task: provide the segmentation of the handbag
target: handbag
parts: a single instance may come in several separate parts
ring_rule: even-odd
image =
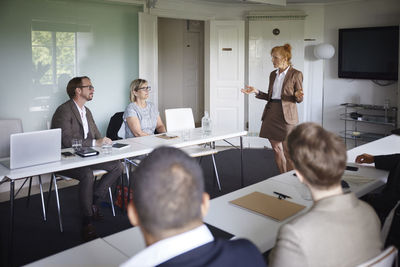
[[[117,197],[115,202],[115,206],[117,206],[122,209],[123,203],[125,211],[127,209],[128,201],[128,187],[126,186],[125,185],[122,191],[122,188],[119,184],[117,187]],[[132,188],[130,188],[129,193],[129,199],[132,200],[133,196],[133,192]],[[122,199],[124,199],[124,202],[122,202]],[[123,190],[123,194],[122,192]]]

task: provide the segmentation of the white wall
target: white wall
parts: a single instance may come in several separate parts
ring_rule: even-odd
[[[364,104],[368,104],[383,105],[385,98],[389,98],[391,106],[397,106],[397,99],[398,83],[389,86],[383,87],[377,85],[368,80],[339,79],[337,70],[338,68],[338,57],[336,54],[333,58],[325,62],[325,77],[324,81],[325,91],[324,126],[329,130],[337,133],[344,129],[344,122],[339,119],[339,114],[344,111],[339,105],[346,102],[358,102]],[[325,26],[324,30],[326,42],[332,44],[337,52],[338,46],[338,28],[370,27],[379,26],[400,25],[400,2],[397,0],[368,0],[366,1],[357,1],[346,3],[327,5],[325,8]]]

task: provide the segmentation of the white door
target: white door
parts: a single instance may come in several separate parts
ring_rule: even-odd
[[[256,20],[254,21],[249,21],[249,84],[262,91],[267,92],[270,72],[274,70],[270,54],[271,49],[275,46],[280,46],[289,43],[292,47],[292,60],[293,67],[303,72],[304,56],[304,20],[274,20],[270,21]],[[250,94],[248,111],[249,117],[249,131],[250,135],[258,135],[261,125],[261,117],[266,101],[257,99]],[[304,122],[306,117],[306,105],[310,96],[306,88],[303,89],[305,94],[303,102],[297,105],[299,116],[299,123]],[[280,33],[277,35],[272,34],[274,29],[279,29]],[[304,80],[303,85],[304,88]]]
[[[184,32],[183,59],[183,89],[182,93],[183,99],[183,106],[190,107],[192,108],[195,122],[200,122],[203,115],[204,92],[201,88],[203,87],[203,69],[202,60],[203,54],[201,49],[202,47],[201,43],[200,32]],[[198,69],[201,67],[201,70]]]
[[[244,130],[244,97],[240,90],[244,85],[244,47],[245,43],[244,30],[244,21],[209,21],[206,23],[205,36],[205,110],[209,110],[213,125],[212,127],[230,130]]]
[[[149,84],[152,88],[152,92],[150,95],[149,100],[154,103],[157,108],[158,106],[158,45],[157,22],[157,16],[152,15],[140,12],[139,17],[139,78],[148,80]]]

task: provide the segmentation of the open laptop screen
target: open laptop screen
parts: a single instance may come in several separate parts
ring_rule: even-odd
[[[10,169],[18,168],[58,161],[61,159],[61,128],[56,129],[12,134],[10,137]]]

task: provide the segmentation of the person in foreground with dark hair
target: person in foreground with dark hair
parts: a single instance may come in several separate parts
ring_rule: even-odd
[[[281,226],[278,235],[275,247],[270,254],[270,266],[354,266],[378,255],[382,248],[382,242],[380,236],[380,222],[372,207],[360,200],[352,193],[343,194],[340,181],[346,166],[347,159],[345,146],[341,138],[325,130],[320,126],[314,123],[303,123],[296,127],[287,137],[288,151],[296,172],[298,179],[310,189],[314,204],[308,212]]]
[[[204,182],[202,170],[197,162],[179,149],[168,147],[160,147],[152,152],[140,164],[134,173],[133,188],[133,201],[128,206],[128,217],[133,225],[139,226],[144,238],[147,248],[142,251],[126,262],[121,267],[137,266],[266,266],[260,253],[254,245],[247,240],[241,239],[231,241],[220,239],[215,239],[203,223],[202,219],[207,212],[209,205],[209,195],[204,192]]]

